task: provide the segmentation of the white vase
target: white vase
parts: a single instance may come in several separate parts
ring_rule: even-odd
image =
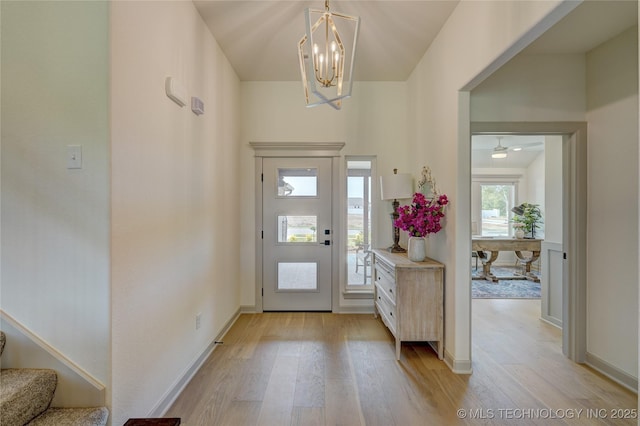
[[[523,229],[519,228],[515,230],[515,237],[518,239],[523,239],[525,234]]]
[[[422,262],[426,257],[426,243],[424,237],[409,237],[408,244],[408,248],[407,253],[409,260],[416,262]]]

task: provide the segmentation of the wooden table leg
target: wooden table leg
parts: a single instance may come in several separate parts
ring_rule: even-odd
[[[479,279],[488,280],[497,283],[498,279],[491,271],[491,264],[498,258],[499,251],[490,251],[491,255],[488,257],[486,252],[481,250],[477,250],[478,258],[482,261],[483,268],[482,273],[472,277],[474,279]]]
[[[531,263],[535,261],[539,258],[540,251],[531,251],[532,255],[529,257],[523,255],[521,251],[515,251],[515,253],[518,258],[524,264],[525,270],[524,276],[528,279],[537,283],[541,282],[538,277],[531,273]]]

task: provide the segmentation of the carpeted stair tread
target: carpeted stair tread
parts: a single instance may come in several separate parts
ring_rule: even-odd
[[[6,341],[6,336],[4,332],[0,331],[0,356],[2,355]]]
[[[0,426],[23,426],[48,408],[52,400],[57,384],[57,376],[55,371],[47,369],[2,369],[0,373]]]
[[[50,408],[42,414],[29,423],[29,426],[35,425],[36,426],[102,426],[106,425],[109,413],[107,408],[103,407],[95,408]]]

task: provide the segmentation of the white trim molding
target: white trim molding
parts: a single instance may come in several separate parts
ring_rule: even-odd
[[[361,306],[341,306],[338,312],[333,313],[346,314],[358,314],[369,315],[374,316],[374,311],[373,306]]]
[[[542,319],[562,329],[562,316],[563,272],[563,247],[561,243],[543,241],[542,244],[540,257],[542,266],[541,287],[541,313]]]
[[[472,365],[471,360],[458,360],[454,359],[452,354],[445,348],[444,355],[444,361],[446,365],[450,368],[453,373],[458,374],[472,374]]]
[[[345,142],[249,142],[250,146],[254,149],[256,157],[339,157],[341,149],[345,146]]]

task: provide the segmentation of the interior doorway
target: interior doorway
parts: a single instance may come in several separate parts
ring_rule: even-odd
[[[477,250],[481,245],[483,250],[473,251],[472,278],[472,299],[536,299],[543,302],[542,318],[558,327],[562,326],[562,165],[562,137],[558,135],[483,135],[472,135],[471,215],[472,245]],[[489,250],[500,247],[500,251]]]
[[[586,291],[584,278],[586,271],[586,123],[535,123],[472,123],[471,130],[472,135],[499,135],[556,136],[561,146],[556,147],[561,156],[561,202],[561,229],[554,232],[556,238],[562,241],[548,241],[555,244],[541,256],[542,274],[552,274],[543,280],[560,280],[559,286],[546,290],[547,303],[542,308],[541,317],[553,311],[558,323],[545,318],[545,320],[562,327],[562,349],[564,354],[576,362],[584,362],[586,351]]]

